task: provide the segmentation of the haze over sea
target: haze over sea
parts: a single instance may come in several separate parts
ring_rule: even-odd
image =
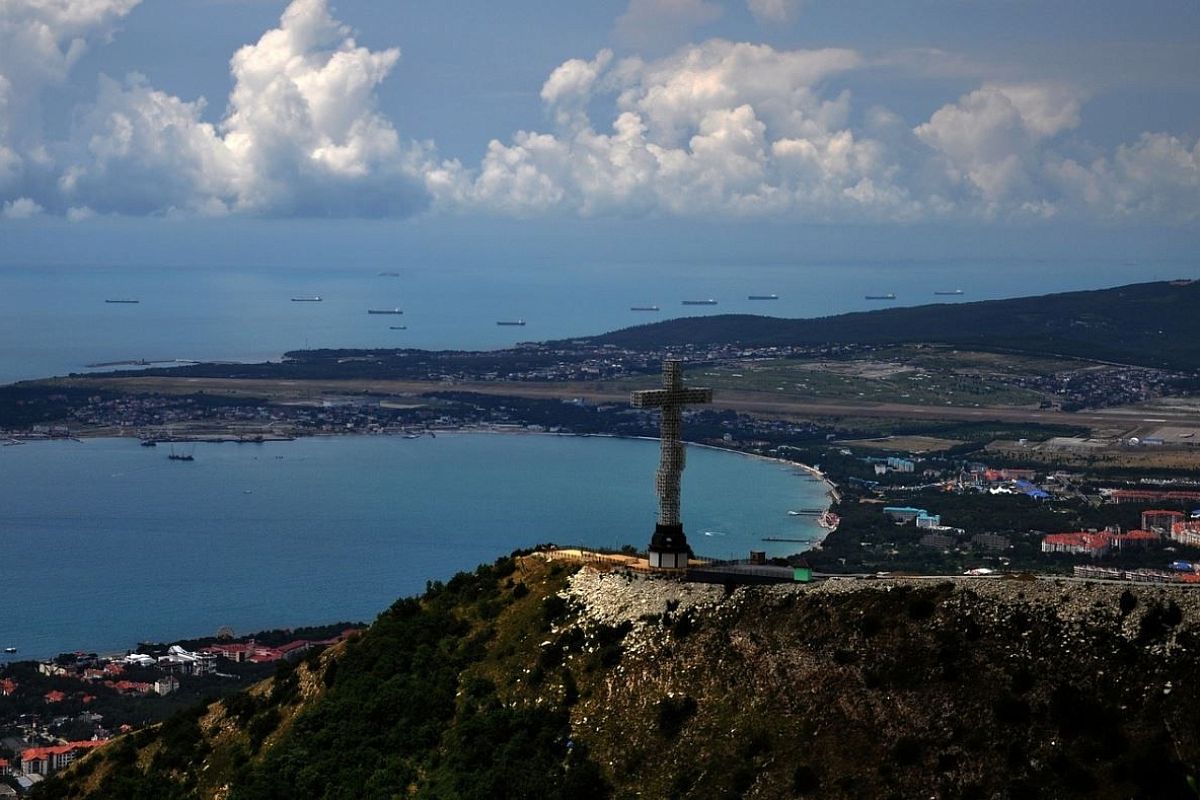
[[[414,347],[432,349],[491,349],[526,341],[582,336],[688,314],[755,313],[789,317],[808,317],[903,305],[971,301],[1096,288],[1149,280],[1200,276],[1194,262],[1136,263],[1124,260],[953,260],[798,263],[572,263],[559,266],[479,259],[425,264],[387,258],[365,267],[360,256],[353,268],[170,267],[68,266],[8,267],[0,272],[0,383],[84,371],[88,363],[141,359],[254,360],[278,359],[285,351],[310,347]],[[399,307],[403,316],[367,315],[367,309]],[[681,307],[681,300],[712,298],[718,305]],[[896,301],[869,301],[864,295],[895,293]],[[778,301],[749,301],[747,295],[774,293]],[[660,312],[633,312],[631,305],[659,305]],[[496,326],[497,320],[526,320],[524,327]],[[321,296],[322,302],[291,303],[291,297]],[[106,304],[105,299],[138,299],[139,304]],[[962,296],[935,296],[932,292],[963,289]]]
[[[242,632],[345,620],[370,620],[400,596],[420,592],[429,579],[443,579],[514,550],[548,542],[610,547],[644,546],[653,528],[656,506],[652,483],[659,449],[653,441],[544,435],[440,434],[436,438],[320,437],[267,445],[197,444],[194,462],[169,462],[164,446],[143,449],[134,438],[47,442],[0,448],[0,484],[5,488],[5,512],[0,528],[5,553],[25,555],[4,560],[3,591],[16,612],[0,616],[0,647],[18,646],[18,658],[42,657],[82,648],[105,651],[131,647],[141,640],[167,640],[212,634],[223,624]],[[800,543],[762,543],[763,536],[817,540],[823,534],[812,516],[788,516],[788,509],[824,506],[824,485],[782,463],[693,446],[684,477],[685,522],[696,552],[715,557],[743,557],[752,548],[779,555],[806,548]]]

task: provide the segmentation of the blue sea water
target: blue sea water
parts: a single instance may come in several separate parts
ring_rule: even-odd
[[[653,478],[658,458],[657,442],[603,438],[489,434],[440,434],[436,438],[326,437],[263,445],[197,444],[194,462],[171,462],[162,448],[142,448],[133,438],[46,442],[0,448],[0,478],[5,506],[0,521],[0,585],[7,612],[0,616],[0,647],[18,646],[21,659],[77,649],[118,650],[145,641],[211,634],[225,624],[240,632],[343,620],[369,620],[400,596],[420,592],[428,579],[442,579],[517,549],[548,542],[594,546],[646,545],[656,516]],[[764,536],[818,540],[823,533],[812,517],[787,516],[789,508],[824,506],[824,486],[782,463],[704,448],[689,448],[683,487],[685,528],[697,553],[713,557],[744,557],[753,548],[780,555],[804,549],[804,544],[762,542]]]
[[[1102,287],[1155,279],[1198,277],[1195,266],[1130,264],[1125,262],[961,261],[897,262],[780,264],[585,263],[553,268],[545,265],[442,263],[434,267],[382,261],[378,268],[260,268],[6,267],[0,271],[0,383],[81,371],[90,363],[137,359],[255,360],[276,359],[285,351],[310,347],[415,347],[435,349],[499,348],[523,341],[581,336],[684,315],[751,312],[786,317],[809,317],[891,306],[970,301]],[[403,316],[367,315],[368,308],[402,308]],[[682,299],[717,299],[716,306],[681,306]],[[864,295],[895,293],[896,301],[868,301]],[[778,301],[750,301],[749,294],[778,294]],[[659,305],[661,312],[632,312],[631,305]],[[496,326],[498,320],[525,319],[525,327]],[[290,302],[299,296],[321,296],[321,303]],[[963,289],[962,296],[934,296],[934,291]],[[139,304],[106,304],[105,299],[139,299]],[[379,272],[399,272],[399,277],[381,276]]]

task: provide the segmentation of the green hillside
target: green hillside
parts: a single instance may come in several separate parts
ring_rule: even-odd
[[[629,328],[585,340],[594,343],[636,348],[737,343],[749,346],[817,345],[827,343],[887,344],[922,342],[1072,356],[1122,363],[1190,370],[1200,367],[1200,329],[1196,326],[1200,305],[1200,282],[1145,283],[1107,289],[1012,299],[875,310],[814,319],[786,319],[746,315],[723,315],[681,318]]]
[[[1200,769],[1200,728],[1193,723],[1200,692],[1200,596],[1181,589],[1019,581],[884,581],[736,590],[580,568],[535,557],[502,560],[391,606],[362,637],[280,671],[274,680],[103,747],[34,792],[37,800],[88,798],[265,800],[269,798],[659,798],[686,797],[1195,798],[1189,783]]]

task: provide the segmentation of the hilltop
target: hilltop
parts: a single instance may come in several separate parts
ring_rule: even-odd
[[[603,571],[533,556],[503,559],[392,605],[362,636],[282,669],[273,680],[109,745],[42,786],[36,798],[369,798],[834,797],[1194,797],[1188,784],[1200,766],[1200,733],[1193,720],[1200,693],[1200,595],[1173,588],[1024,580],[834,581],[812,586],[727,589]]]
[[[725,315],[686,317],[633,327],[575,341],[592,345],[609,345],[630,348],[721,345],[735,343],[750,347],[819,345],[829,343],[889,345],[918,342],[1068,356],[1138,365],[1194,370],[1200,362],[1200,336],[1196,336],[1195,313],[1200,304],[1200,281],[1171,281],[1021,298],[874,310],[813,319],[788,319],[749,315]]]

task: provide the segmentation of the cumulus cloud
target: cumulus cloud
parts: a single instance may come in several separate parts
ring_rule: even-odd
[[[1067,197],[1102,216],[1124,219],[1151,219],[1195,222],[1200,219],[1200,139],[1188,141],[1175,136],[1159,133],[1144,133],[1136,142],[1119,146],[1112,157],[1099,158],[1085,165],[1071,159],[1059,159],[1048,166],[1048,173]]]
[[[217,124],[204,121],[204,99],[188,102],[155,89],[137,74],[121,82],[102,77],[96,102],[79,116],[70,142],[64,147],[69,159],[57,182],[66,206],[127,214],[180,213],[215,215],[230,213],[300,216],[403,216],[425,207],[428,195],[424,185],[429,158],[426,146],[403,142],[394,127],[376,108],[376,89],[400,59],[397,48],[374,52],[357,44],[348,28],[333,18],[324,0],[294,0],[282,14],[280,25],[236,52],[229,63],[234,83],[224,118]]]
[[[31,199],[26,197],[22,197],[11,201],[5,202],[0,208],[0,217],[8,219],[27,219],[41,214],[44,210],[40,205]]]
[[[521,215],[567,210],[583,214],[666,212],[673,215],[721,212],[748,215],[801,209],[820,217],[869,209],[884,216],[909,214],[907,193],[893,183],[882,145],[849,129],[849,94],[842,92],[827,97],[820,87],[827,78],[859,67],[861,56],[850,50],[779,51],[768,46],[713,40],[652,62],[629,58],[615,63],[605,50],[591,61],[571,60],[554,70],[541,92],[557,128],[553,133],[518,132],[509,144],[492,141],[477,173],[458,172],[458,183],[436,190],[451,202]],[[596,98],[610,99],[615,113],[608,130],[598,130],[586,111]]]
[[[202,99],[185,100],[155,88],[141,75],[99,79],[95,101],[75,110],[70,138],[46,143],[39,127],[38,92],[64,79],[85,50],[107,37],[139,0],[0,0],[0,216],[7,220],[53,213],[77,222],[102,214],[404,217],[426,208],[521,216],[570,215],[778,216],[809,221],[862,221],[1074,215],[1094,218],[1191,222],[1200,217],[1200,144],[1194,139],[1153,132],[1104,153],[1079,141],[1083,93],[1052,82],[985,82],[915,124],[884,107],[856,108],[839,78],[881,64],[849,49],[788,50],[716,39],[680,47],[667,55],[618,57],[612,50],[566,61],[551,71],[540,90],[550,129],[521,131],[491,141],[478,165],[438,157],[432,143],[408,142],[377,106],[377,89],[399,63],[399,49],[369,50],[330,11],[326,0],[292,0],[277,25],[230,59],[233,88],[218,117]],[[632,0],[617,27],[652,34],[655,44],[717,19],[721,8],[708,0]],[[764,23],[788,19],[799,7],[797,0],[746,0],[751,11]]]
[[[1066,87],[1054,85],[1020,84],[1016,85],[987,84],[938,110],[928,120],[914,129],[916,136],[938,154],[938,162],[951,188],[982,200],[985,214],[997,213],[1014,206],[1037,214],[1054,214],[1057,209],[1052,199],[1048,198],[1044,181],[1045,142],[1063,132],[1078,126],[1082,96]]]
[[[106,40],[119,20],[136,7],[141,0],[3,0],[0,10],[0,193],[30,191],[52,171],[51,158],[42,141],[40,94],[46,87],[61,84],[74,66],[94,42]]]

